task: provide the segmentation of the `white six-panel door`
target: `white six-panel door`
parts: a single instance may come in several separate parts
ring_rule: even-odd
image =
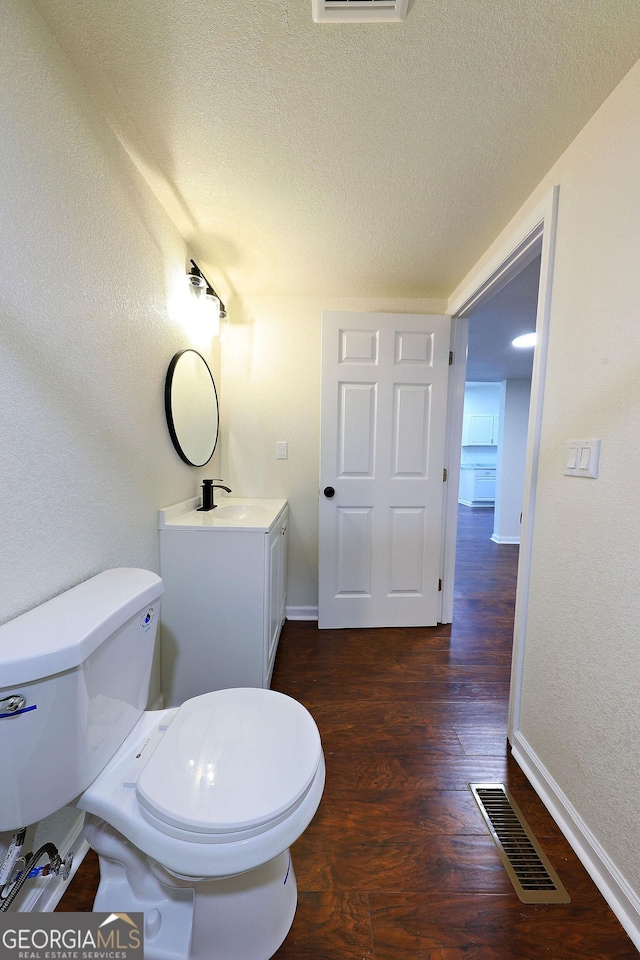
[[[450,318],[445,316],[324,312],[322,319],[322,373],[319,580],[319,626],[323,628],[433,625],[437,622],[443,499],[443,480]]]

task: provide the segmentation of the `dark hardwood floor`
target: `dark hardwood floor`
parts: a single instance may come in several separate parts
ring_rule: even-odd
[[[313,622],[288,622],[283,630],[272,686],[304,702],[316,719],[322,735],[327,765],[326,791],[314,821],[292,849],[300,900],[292,929],[276,960],[540,960],[543,956],[555,960],[637,960],[638,953],[509,754],[505,736],[518,547],[492,544],[493,511],[461,507],[453,625],[429,628],[319,631]],[[506,781],[573,900],[569,905],[526,906],[516,897],[468,788],[468,781]],[[96,860],[88,856],[57,909],[89,911],[97,883]]]

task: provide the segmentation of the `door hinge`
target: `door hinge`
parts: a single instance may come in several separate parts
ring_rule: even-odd
[[[442,590],[442,579],[439,579],[438,582],[438,592],[441,592]]]
[[[449,353],[449,366],[453,365],[454,357],[454,353],[455,352],[451,351]]]
[[[447,480],[447,470],[445,467],[443,470],[443,482],[446,482]]]

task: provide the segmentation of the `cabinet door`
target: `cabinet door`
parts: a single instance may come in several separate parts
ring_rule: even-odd
[[[494,416],[491,414],[470,414],[465,418],[463,444],[466,445],[495,445],[494,432]]]
[[[265,681],[269,682],[272,670],[279,637],[285,619],[286,599],[286,572],[288,521],[288,511],[285,512],[269,535],[267,547],[268,554],[267,561],[267,589],[266,594],[268,606],[265,615],[267,634],[265,665]]]
[[[287,575],[288,541],[288,509],[282,519],[280,533],[279,573],[280,575],[279,600],[279,614],[280,630],[283,626],[286,619],[286,597]]]
[[[495,480],[495,474],[492,476],[476,476],[474,482],[474,500],[479,501],[495,501],[496,478]]]

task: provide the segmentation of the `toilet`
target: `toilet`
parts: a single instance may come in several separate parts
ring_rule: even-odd
[[[289,850],[314,817],[324,788],[324,760],[318,728],[308,711],[294,699],[274,691],[257,688],[224,689],[190,699],[176,709],[146,711],[162,584],[161,578],[146,570],[122,568],[104,572],[0,627],[0,766],[13,776],[0,778],[0,831],[13,831],[40,820],[72,802],[85,812],[85,836],[99,857],[101,878],[93,910],[120,913],[144,912],[145,960],[269,960],[289,932],[297,902],[296,880]]]

